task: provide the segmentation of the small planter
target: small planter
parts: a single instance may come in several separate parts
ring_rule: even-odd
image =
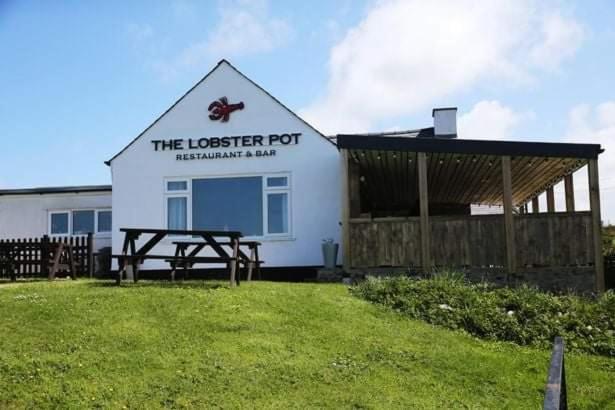
[[[323,264],[325,269],[330,269],[332,270],[336,268],[337,262],[337,257],[339,249],[339,244],[334,243],[332,239],[323,241],[322,246],[323,260]]]

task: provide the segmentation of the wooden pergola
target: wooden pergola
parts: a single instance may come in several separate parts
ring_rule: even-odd
[[[424,271],[439,267],[462,267],[467,270],[499,270],[511,274],[557,268],[570,270],[577,267],[587,270],[591,265],[595,280],[594,288],[599,291],[604,290],[604,270],[601,248],[601,225],[598,174],[598,156],[602,151],[600,145],[495,141],[435,138],[422,131],[413,133],[337,135],[337,144],[341,152],[344,175],[343,234],[344,268],[348,270],[390,266],[416,266]],[[573,173],[584,166],[588,168],[590,195],[590,212],[576,212],[574,202]],[[470,212],[472,204],[503,206],[502,215],[473,216]],[[566,212],[555,212],[555,197],[553,186],[564,180]],[[547,199],[546,213],[540,213],[538,196],[545,191]],[[481,254],[476,247],[491,249]],[[528,214],[528,203],[532,203],[532,214]],[[536,249],[543,253],[533,255]],[[578,246],[573,241],[583,241]]]

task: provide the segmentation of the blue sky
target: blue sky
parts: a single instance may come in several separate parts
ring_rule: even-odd
[[[60,2],[0,0],[0,135],[3,147],[0,165],[0,187],[110,183],[110,174],[103,162],[122,148],[218,62],[223,57],[325,133],[429,127],[432,106],[459,106],[460,137],[475,138],[599,142],[609,151],[600,159],[604,215],[615,221],[615,156],[609,154],[611,146],[615,152],[615,25],[615,4],[609,1],[565,2],[503,1],[499,2],[451,1],[280,1],[250,0],[204,1]]]

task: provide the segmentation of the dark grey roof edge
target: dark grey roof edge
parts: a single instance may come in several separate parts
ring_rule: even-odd
[[[153,122],[130,142],[120,151],[104,163],[109,166],[113,160],[121,154],[159,121],[185,98],[189,94],[211,75],[221,64],[225,63],[239,74],[239,75],[247,80],[256,87],[262,91],[281,106],[287,111],[317,133],[325,140],[335,146],[336,145],[323,134],[313,126],[281,102],[262,87],[256,83],[225,59],[222,59],[202,78],[176,101]]]
[[[11,195],[37,195],[48,194],[71,193],[103,192],[112,191],[112,185],[84,185],[82,186],[71,186],[49,187],[41,187],[18,189],[0,189],[0,196]]]
[[[448,139],[438,138],[411,138],[391,137],[385,138],[371,135],[365,136],[339,135],[337,139],[338,149],[401,150],[419,152],[500,155],[550,157],[562,157],[590,159],[595,158],[604,151],[599,144],[562,143],[554,142],[497,141],[491,140]]]
[[[427,136],[434,137],[434,127],[424,127],[426,128],[421,128],[405,130],[382,132],[355,133],[349,134],[344,133],[331,136],[329,138],[337,138],[341,136],[358,137],[370,136],[383,137],[394,137],[399,135],[412,134],[416,134],[420,137]]]

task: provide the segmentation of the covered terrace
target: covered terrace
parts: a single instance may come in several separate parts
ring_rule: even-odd
[[[450,268],[464,272],[470,277],[504,283],[525,282],[552,289],[573,288],[581,291],[604,290],[604,268],[601,249],[601,225],[597,158],[602,151],[600,145],[552,143],[489,141],[433,137],[433,128],[402,133],[337,135],[337,144],[340,150],[344,175],[343,231],[344,269],[351,272],[368,272],[398,268],[425,272]],[[573,173],[586,166],[589,175],[590,211],[575,211]],[[565,212],[556,212],[554,186],[563,180],[565,184]],[[503,212],[493,215],[472,215],[472,205],[500,206]],[[538,196],[545,191],[547,199],[547,209],[539,209]]]

